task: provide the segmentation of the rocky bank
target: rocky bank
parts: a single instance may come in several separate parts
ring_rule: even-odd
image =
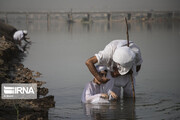
[[[41,73],[37,72],[35,72],[25,67],[21,62],[25,56],[26,54],[19,50],[15,42],[14,43],[12,36],[16,30],[17,29],[12,26],[0,22],[0,84],[5,83],[37,83],[37,94],[38,98],[36,99],[29,100],[21,99],[12,99],[14,100],[6,99],[1,99],[0,97],[0,119],[5,120],[14,120],[18,119],[23,120],[44,120],[48,119],[48,112],[49,108],[51,108],[55,106],[54,96],[50,95],[46,95],[48,94],[48,88],[42,87],[42,85],[46,83],[45,82],[36,80],[37,77],[40,77]],[[0,87],[0,93],[1,91],[1,85]]]

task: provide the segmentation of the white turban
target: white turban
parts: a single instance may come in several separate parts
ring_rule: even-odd
[[[113,55],[113,61],[121,65],[118,66],[118,70],[121,75],[124,75],[129,72],[130,69],[132,68],[134,59],[135,58],[135,54],[129,47],[126,46],[122,47],[117,47]]]
[[[23,30],[23,33],[27,35],[27,30]]]

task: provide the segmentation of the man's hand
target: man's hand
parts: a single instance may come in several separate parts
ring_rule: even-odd
[[[109,81],[111,79],[105,78],[107,77],[102,77],[102,79],[98,81],[95,77],[94,82],[99,85],[103,83],[105,83]]]
[[[110,91],[111,96],[115,99],[118,99],[118,96],[112,91]]]
[[[30,37],[25,37],[25,39],[30,39]]]
[[[25,37],[24,41],[26,41],[26,42],[31,44],[31,41],[26,40],[31,38],[27,38]]]
[[[110,79],[107,78],[103,76],[103,78],[102,76],[100,82],[103,83],[105,83],[109,81]]]
[[[101,93],[101,98],[108,99],[108,95],[103,93],[102,95]]]
[[[95,78],[94,80],[94,84],[95,83],[99,85],[102,83],[100,82]]]

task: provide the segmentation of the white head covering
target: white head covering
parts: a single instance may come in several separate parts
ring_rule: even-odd
[[[27,30],[23,30],[23,33],[27,35]]]
[[[100,65],[96,65],[96,68],[98,72],[100,72],[108,69],[104,66]]]
[[[132,68],[134,59],[135,58],[135,54],[129,47],[125,46],[123,47],[117,47],[113,55],[113,61],[120,64],[121,65],[117,66],[118,70],[121,75],[124,75],[129,72],[130,69]]]

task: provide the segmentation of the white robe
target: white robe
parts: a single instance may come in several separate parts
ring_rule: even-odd
[[[114,79],[110,79],[107,83],[99,85],[95,83],[92,81],[89,82],[84,89],[83,92],[81,100],[84,103],[109,103],[109,100],[113,100],[112,96],[110,94],[111,90],[112,91],[116,93],[118,97],[120,97],[121,89],[117,87],[114,87]],[[109,99],[105,99],[101,98],[101,94],[104,93],[109,95]],[[111,74],[110,76],[110,72],[107,73],[107,78],[110,78]]]
[[[114,62],[113,61],[113,55],[117,47],[122,47],[127,45],[127,40],[113,40],[103,49],[105,50],[100,51],[96,54],[95,55],[98,61],[97,65],[103,65],[107,67],[109,69],[107,70],[113,71]],[[118,77],[114,78],[113,77],[115,83],[113,84],[117,87],[123,87],[124,89],[124,95],[127,97],[132,97],[133,95],[131,81],[131,76],[129,75],[125,75],[121,76]],[[136,66],[141,65],[143,61],[141,55],[140,49],[139,48],[136,44],[131,41],[130,42],[129,47],[135,54],[135,58],[134,63],[132,68],[133,72],[133,80],[135,84],[135,77],[137,74],[136,70]]]
[[[15,40],[19,41],[23,39],[24,35],[22,30],[19,30],[15,32],[13,36],[14,40]]]

